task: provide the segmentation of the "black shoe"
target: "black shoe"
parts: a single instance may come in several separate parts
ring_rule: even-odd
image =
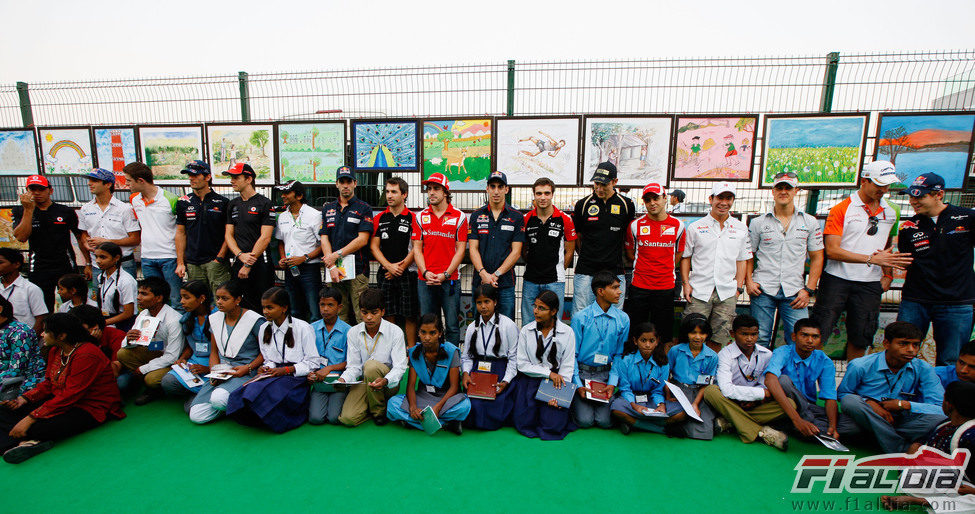
[[[682,423],[667,423],[664,427],[664,432],[667,437],[674,438],[685,438],[686,434]]]
[[[155,389],[151,388],[147,388],[145,392],[134,400],[134,404],[137,406],[141,406],[149,403],[158,399],[162,397],[163,395],[162,391]]]
[[[24,441],[19,445],[6,451],[3,455],[4,461],[11,464],[18,464],[36,455],[44,452],[53,447],[54,441],[35,441]]]
[[[624,435],[628,435],[631,433],[632,429],[632,425],[624,421],[621,421],[619,426],[620,432]]]
[[[444,425],[444,429],[445,429],[458,435],[462,435],[463,431],[462,423],[456,420],[448,422]]]
[[[378,415],[373,418],[374,423],[378,426],[382,426],[388,423],[388,418],[384,415]]]

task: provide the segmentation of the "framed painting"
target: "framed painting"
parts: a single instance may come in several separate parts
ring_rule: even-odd
[[[875,159],[893,162],[901,182],[891,188],[903,188],[908,186],[921,174],[932,171],[944,178],[947,189],[959,190],[965,187],[972,155],[975,112],[928,112],[924,113],[881,113],[876,136]]]
[[[673,122],[673,116],[587,116],[584,121],[585,129],[584,150],[583,181],[587,180],[596,169],[599,163],[608,161],[617,166],[619,185],[641,187],[651,183],[656,183],[666,186],[670,159],[671,137]]]
[[[131,126],[120,126],[116,127],[93,127],[95,162],[97,166],[113,172],[116,177],[116,188],[127,189],[126,181],[123,169],[126,164],[138,161],[139,154],[137,140],[136,128]]]
[[[494,136],[494,169],[507,173],[509,185],[532,185],[537,178],[546,177],[561,185],[578,185],[581,118],[574,116],[561,117],[515,117],[497,118]]]
[[[13,208],[0,208],[0,247],[9,248],[25,251],[29,250],[29,244],[26,242],[21,243],[13,234]]]
[[[719,116],[677,116],[673,170],[671,176],[672,180],[710,180],[751,182],[753,174],[758,115],[723,115]]]
[[[186,178],[179,173],[189,161],[198,159],[205,160],[205,150],[203,142],[203,125],[140,126],[137,131],[140,154],[144,163],[152,169],[155,181],[162,184],[185,184]],[[214,170],[215,177],[218,172]]]
[[[256,174],[255,184],[274,184],[276,177],[274,165],[275,151],[274,125],[253,123],[227,123],[223,124],[210,124],[206,126],[208,153],[215,183],[229,183],[229,178],[220,174],[238,163],[250,164]]]
[[[304,183],[334,183],[336,170],[345,164],[346,126],[345,121],[319,121],[310,122],[278,123],[276,140],[277,160],[276,166],[279,171],[281,183],[294,180]]]
[[[868,114],[810,114],[806,115],[767,115],[765,119],[763,150],[760,187],[770,187],[774,176],[780,172],[796,172],[800,186],[814,188],[837,187],[856,187],[863,157]]]
[[[358,171],[416,171],[419,167],[419,134],[416,120],[402,120],[389,119],[385,120],[353,120],[351,124],[353,167]]]
[[[492,138],[493,120],[489,118],[465,119],[451,118],[422,120],[422,175],[424,180],[434,173],[444,173],[450,182],[452,190],[474,190],[483,191],[486,187],[487,179],[492,170]]]
[[[92,155],[92,138],[90,129],[86,127],[46,127],[37,129],[41,151],[44,174],[76,175],[87,174],[94,166],[94,161]]]
[[[40,173],[40,162],[38,158],[35,131],[31,129],[0,129],[0,175],[30,175]]]

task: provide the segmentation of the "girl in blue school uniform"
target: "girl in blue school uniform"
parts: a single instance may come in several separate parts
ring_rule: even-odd
[[[180,289],[180,302],[185,313],[180,320],[186,345],[174,366],[185,366],[191,372],[201,378],[210,372],[209,363],[211,348],[211,331],[208,316],[211,312],[211,292],[206,283],[197,279],[183,284]],[[183,407],[188,414],[194,396],[202,389],[203,384],[188,384],[172,369],[162,378],[161,387],[166,393],[173,396],[189,396]]]
[[[325,382],[329,374],[339,374],[345,370],[347,362],[347,333],[351,327],[338,316],[342,303],[342,294],[332,287],[326,286],[319,293],[319,307],[321,318],[311,324],[315,337],[315,341],[322,367],[308,374],[308,382],[312,384],[309,406],[309,423],[319,425],[324,423],[337,424],[348,391],[346,387],[337,388]]]
[[[458,434],[462,433],[462,422],[470,413],[471,403],[465,394],[460,391],[460,369],[461,365],[459,349],[452,343],[444,341],[444,330],[440,315],[429,313],[422,315],[419,321],[419,339],[421,344],[414,346],[408,353],[410,365],[406,393],[395,396],[387,402],[387,417],[422,430],[422,410],[429,406],[437,416],[444,428]]]
[[[137,282],[133,277],[121,268],[122,251],[119,245],[109,242],[105,242],[98,245],[94,251],[95,263],[102,272],[98,275],[95,299],[98,307],[106,318],[105,322],[107,326],[112,326],[124,331],[131,329],[135,319],[136,308]]]
[[[263,314],[267,321],[261,328],[259,339],[263,365],[259,370],[258,376],[230,394],[226,413],[241,424],[265,427],[277,433],[282,433],[302,425],[308,419],[309,389],[306,375],[320,367],[320,359],[315,342],[315,336],[310,324],[292,316],[290,296],[284,288],[272,287],[263,294],[261,299]]]
[[[517,353],[518,329],[513,321],[496,310],[499,299],[498,289],[489,284],[481,284],[472,291],[478,313],[474,323],[468,324],[464,346],[461,356],[463,374],[461,380],[466,391],[472,384],[471,373],[476,372],[496,374],[499,382],[495,386],[496,398],[492,400],[469,398],[471,405],[471,413],[464,422],[466,426],[483,430],[496,430],[509,422],[514,403],[510,385],[517,373],[516,359]]]
[[[683,413],[678,414],[678,420],[683,420],[682,427],[683,435],[694,439],[707,440],[713,439],[715,413],[703,399],[703,388],[709,384],[714,383],[718,361],[717,353],[710,347],[712,332],[710,324],[705,316],[696,313],[686,316],[682,321],[678,337],[679,344],[672,347],[668,353],[668,359],[671,370],[671,382],[679,387],[698,412],[703,421],[701,422],[688,417]],[[675,430],[674,435],[680,436],[681,432]],[[666,398],[672,399],[669,390]]]
[[[632,343],[624,354],[614,360],[613,369],[619,378],[620,395],[611,403],[611,413],[619,419],[621,432],[628,435],[635,428],[660,433],[665,432],[665,426],[674,423],[673,416],[683,411],[677,402],[666,402],[664,396],[665,386],[670,370],[664,344],[658,341],[656,328],[649,322],[642,322],[633,330]]]

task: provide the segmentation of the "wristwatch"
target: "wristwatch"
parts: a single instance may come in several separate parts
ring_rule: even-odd
[[[737,292],[738,294],[742,294],[743,293],[745,289],[742,287],[737,287]]]
[[[804,286],[803,289],[804,290],[808,293],[809,296],[815,296],[817,292],[817,290],[816,289],[812,289],[808,287]]]

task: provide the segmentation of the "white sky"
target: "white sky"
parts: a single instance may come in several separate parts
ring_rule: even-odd
[[[321,70],[358,67],[499,62],[506,60],[565,60],[607,58],[821,55],[833,50],[843,53],[901,50],[949,50],[975,47],[971,24],[975,17],[975,0],[804,1],[622,0],[567,1],[497,0],[439,2],[404,0],[315,1],[141,0],[0,0],[0,82],[152,77],[247,72]]]

